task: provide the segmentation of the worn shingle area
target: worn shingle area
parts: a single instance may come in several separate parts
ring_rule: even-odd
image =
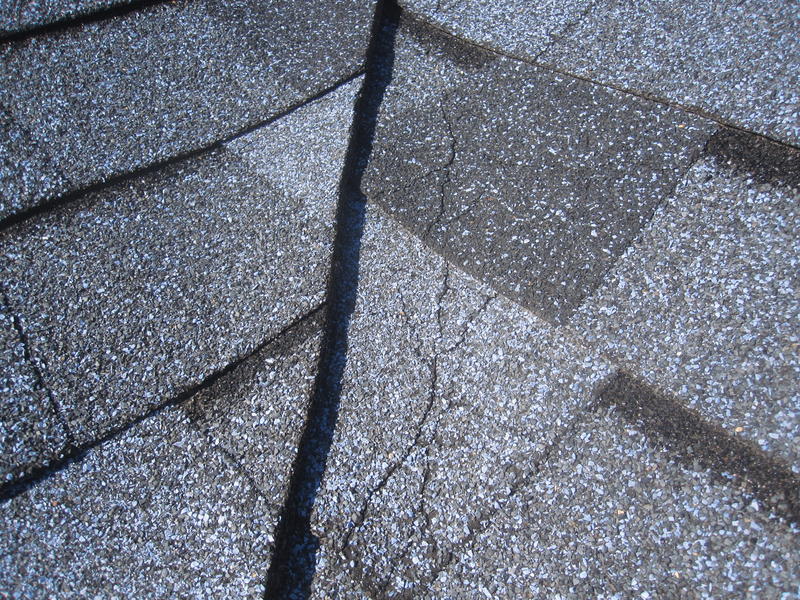
[[[615,0],[608,2],[493,2],[482,0],[455,2],[424,0],[401,0],[410,13],[471,42],[614,87],[699,110],[721,120],[796,145],[800,140],[800,81],[797,68],[800,52],[796,26],[800,13],[796,2],[723,1],[711,3],[701,0],[678,4],[664,0],[642,3],[635,0]]]
[[[0,218],[8,216],[64,193],[208,146],[225,137],[262,122],[344,80],[362,68],[372,14],[371,3],[352,0],[327,0],[322,3],[240,0],[222,3],[199,0],[191,2],[164,3],[121,16],[4,45],[0,50],[0,103],[14,127],[27,133],[31,141],[16,158],[17,170],[0,200]],[[317,23],[307,19],[309,12],[322,11],[327,17]],[[0,139],[0,147],[14,142]]]
[[[5,233],[1,266],[4,284],[11,306],[25,321],[33,357],[45,364],[44,380],[61,407],[78,444],[88,443],[175,396],[247,353],[323,302],[331,246],[337,184],[359,79],[286,117],[278,129],[258,131],[222,149],[108,189],[67,208],[30,221]],[[267,166],[273,159],[304,173],[305,187],[295,191],[259,172],[253,162]],[[315,139],[306,143],[307,121],[315,124]]]
[[[562,322],[598,283],[672,189],[715,127],[708,121],[646,101],[465,46],[414,22],[404,21],[398,34],[394,76],[381,106],[373,153],[365,178],[365,189],[381,205],[444,256],[551,321]]]

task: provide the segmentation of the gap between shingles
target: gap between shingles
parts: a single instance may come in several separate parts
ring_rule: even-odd
[[[0,220],[0,234],[17,225],[28,221],[37,216],[52,212],[92,194],[100,192],[119,184],[161,171],[171,166],[202,156],[219,149],[233,141],[271,124],[336,91],[364,74],[365,69],[361,68],[313,95],[304,99],[261,121],[246,126],[229,135],[195,149],[183,152],[163,160],[154,162],[124,173],[118,174],[75,190],[64,193],[43,201],[32,207],[19,211]]]
[[[34,469],[24,476],[0,487],[0,502],[8,501],[22,494],[64,470],[72,464],[81,461],[86,453],[103,444],[120,437],[142,422],[158,415],[172,407],[183,404],[199,393],[212,387],[220,380],[229,375],[245,362],[322,311],[326,303],[322,303],[300,316],[278,332],[259,343],[255,348],[245,355],[237,358],[221,369],[209,374],[199,383],[188,388],[154,407],[145,413],[125,423],[114,428],[89,443],[69,446],[62,455],[48,464]]]

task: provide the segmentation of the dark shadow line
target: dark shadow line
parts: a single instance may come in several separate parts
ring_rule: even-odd
[[[800,477],[779,459],[770,455],[750,441],[730,433],[718,425],[708,422],[699,414],[683,405],[677,400],[658,392],[645,383],[625,372],[619,372],[600,392],[600,406],[614,406],[626,421],[638,425],[646,435],[653,437],[665,445],[676,459],[693,470],[701,467],[710,471],[725,484],[733,485],[754,496],[767,508],[790,522],[800,524]]]
[[[51,461],[48,465],[35,468],[24,476],[12,482],[0,486],[0,503],[8,501],[42,483],[84,457],[87,452],[104,443],[122,435],[145,420],[157,415],[174,406],[182,404],[200,392],[211,387],[222,378],[228,375],[245,362],[271,344],[275,342],[316,315],[324,308],[325,304],[321,304],[309,312],[299,317],[276,334],[261,342],[249,353],[236,359],[223,368],[208,375],[199,383],[190,387],[139,416],[110,430],[96,439],[84,444],[70,446],[58,459]]]
[[[6,43],[21,42],[33,37],[55,33],[123,16],[155,6],[172,2],[172,0],[134,0],[123,4],[114,5],[91,12],[62,17],[48,23],[31,26],[8,34],[0,35],[0,43]]]
[[[394,62],[394,42],[401,12],[395,0],[379,0],[372,25],[370,43],[367,53],[366,74],[354,109],[349,141],[339,184],[334,243],[328,286],[326,317],[316,379],[303,432],[293,466],[286,497],[275,532],[275,545],[265,584],[265,599],[307,599],[316,568],[316,556],[320,543],[311,530],[311,515],[322,480],[338,417],[342,382],[347,356],[349,326],[356,302],[359,273],[360,248],[366,212],[366,198],[361,191],[361,181],[372,150],[379,108],[391,79]]]
[[[363,68],[351,74],[313,95],[288,107],[264,120],[246,126],[229,135],[198,148],[180,153],[163,160],[154,162],[136,169],[119,174],[81,188],[59,195],[0,220],[0,233],[16,225],[39,215],[53,211],[90,195],[122,183],[154,173],[173,165],[192,159],[221,148],[235,140],[270,124],[316,101],[356,79],[364,73]]]

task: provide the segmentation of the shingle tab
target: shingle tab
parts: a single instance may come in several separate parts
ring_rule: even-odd
[[[34,145],[27,160],[36,163],[35,179],[25,182],[25,197],[17,197],[18,182],[4,183],[1,217],[35,205],[53,195],[77,189],[203,147],[259,123],[353,75],[362,67],[372,15],[372,3],[353,0],[326,0],[322,3],[244,0],[225,2],[198,0],[194,2],[165,3],[122,16],[0,47],[0,102],[18,129],[29,132]],[[64,186],[53,180],[58,172],[67,181]],[[312,12],[325,18],[308,20]]]
[[[655,386],[673,394],[711,420],[791,462],[796,473],[800,471],[800,331],[800,236],[798,206],[800,189],[782,184],[756,181],[770,172],[751,173],[742,168],[745,162],[705,158],[694,165],[671,199],[662,206],[648,228],[615,267],[604,284],[577,313],[571,325],[604,351]]]
[[[405,22],[398,35],[395,70],[380,112],[373,154],[364,180],[367,193],[424,240],[454,262],[552,321],[563,321],[595,286],[648,220],[657,204],[669,194],[715,127],[712,123],[664,106],[464,46],[419,24]]]
[[[800,4],[790,1],[728,0],[710,3],[698,0],[676,4],[667,0],[640,2],[633,0],[616,0],[597,4],[578,25],[540,57],[541,61],[598,80],[653,95],[687,106],[697,107],[726,121],[795,145],[800,143],[800,44],[797,27],[800,16]]]
[[[636,0],[544,2],[470,0],[463,2],[424,0],[402,0],[402,4],[414,15],[468,40],[531,61],[660,100],[698,109],[726,122],[797,145],[800,140],[800,80],[797,67],[800,55],[797,27],[800,11],[796,2],[786,1],[769,2],[728,0],[711,3],[699,0],[677,4],[668,0],[641,2]]]
[[[86,443],[160,404],[247,353],[323,302],[329,264],[339,175],[347,143],[348,128],[360,79],[286,117],[279,128],[255,132],[253,138],[112,188],[62,210],[35,219],[6,232],[0,269],[12,304],[24,318],[34,355],[46,364],[45,382],[61,405],[78,444]],[[314,174],[296,195],[278,191],[269,179],[257,173],[254,164],[285,160],[286,155],[295,156],[297,168],[315,164]],[[306,123],[314,123],[316,139],[305,143]],[[326,150],[321,158],[314,158],[320,146]]]
[[[797,529],[763,510],[759,503],[705,471],[676,463],[669,454],[623,420],[612,410],[589,415],[557,449],[528,488],[515,496],[486,532],[479,536],[430,587],[430,597],[583,597],[652,599],[659,598],[779,598],[795,596],[800,581],[796,567],[798,558]]]

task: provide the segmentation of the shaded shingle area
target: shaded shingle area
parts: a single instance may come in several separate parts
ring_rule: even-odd
[[[613,269],[603,286],[579,310],[571,324],[602,351],[658,388],[670,392],[711,421],[789,462],[797,473],[800,468],[800,387],[800,338],[797,325],[800,315],[800,242],[796,152],[777,145],[769,152],[761,145],[751,145],[739,135],[722,132],[708,146],[712,153],[696,163],[638,240]]]
[[[205,437],[191,427],[183,411],[173,407],[90,451],[82,459],[1,506],[0,547],[0,594],[22,599],[65,597],[260,598],[263,593],[261,582],[269,557],[273,518],[267,503],[224,454],[208,447]]]
[[[723,121],[796,145],[800,142],[800,81],[797,68],[800,52],[796,26],[800,13],[797,2],[783,1],[764,3],[756,0],[712,2],[696,0],[678,5],[667,0],[641,3],[635,0],[546,2],[542,3],[521,2],[402,0],[408,10],[423,19],[478,44],[606,84],[701,111]]]
[[[124,7],[138,0],[6,0],[0,4],[0,36],[23,32],[41,26],[68,20],[72,20],[89,15],[97,11],[117,7]]]
[[[46,201],[54,195],[65,193],[206,147],[268,119],[355,74],[362,67],[372,15],[371,3],[352,0],[326,0],[322,3],[243,0],[224,2],[201,1],[164,3],[127,14],[4,45],[0,50],[0,101],[13,125],[32,139],[17,161],[24,183],[4,182],[0,214],[3,218]],[[325,15],[319,19],[308,19],[309,14]]]
[[[552,321],[562,322],[597,284],[651,216],[656,206],[671,192],[715,127],[713,123],[665,106],[467,46],[422,24],[405,20],[398,33],[395,70],[380,111],[373,154],[365,176],[365,190],[394,216],[447,258]]]
[[[2,300],[0,304],[0,484],[24,475],[30,470],[58,456],[67,445],[67,433],[31,360],[20,331],[20,323]]]
[[[6,231],[0,267],[10,304],[24,321],[32,356],[47,368],[43,372],[45,383],[61,407],[78,445],[89,443],[194,386],[282,331],[293,321],[317,308],[324,300],[340,168],[344,157],[354,100],[361,80],[356,80],[273,124],[220,149],[113,187],[53,213],[40,216]],[[258,171],[274,159],[285,165],[288,157],[303,184],[295,193]],[[305,137],[313,123],[314,137]]]

